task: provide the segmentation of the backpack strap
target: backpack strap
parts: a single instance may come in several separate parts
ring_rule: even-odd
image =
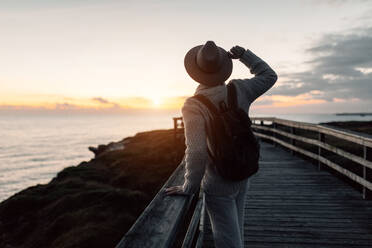
[[[237,92],[236,87],[233,83],[229,83],[228,85],[227,83],[228,97],[228,103],[229,107],[238,111],[242,111],[240,110],[242,109],[238,110],[239,108],[237,100]],[[248,118],[250,125],[252,124],[251,120],[248,113]]]
[[[233,109],[237,109],[238,106],[237,101],[237,96],[236,87],[233,83],[229,83],[230,84],[227,84],[228,101],[228,105]]]
[[[217,115],[219,114],[219,111],[213,103],[205,96],[201,94],[199,94],[192,97],[194,98],[200,102],[205,105],[212,114]]]
[[[237,99],[236,87],[234,84],[230,83],[228,85],[227,83],[228,105],[228,106],[234,109],[236,109],[238,108]],[[208,108],[210,112],[216,115],[220,112],[218,108],[205,96],[201,94],[199,94],[192,97],[194,98],[203,104]]]

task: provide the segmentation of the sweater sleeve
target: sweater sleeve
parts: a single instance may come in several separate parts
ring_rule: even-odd
[[[277,75],[271,67],[259,57],[249,50],[246,50],[240,60],[243,63],[249,68],[251,73],[256,76],[250,79],[245,79],[231,80],[240,90],[243,94],[244,102],[247,104],[241,104],[245,107],[249,106],[253,101],[263,94],[273,86],[277,80]]]
[[[205,126],[205,122],[203,117],[197,105],[193,100],[187,99],[182,109],[182,112],[185,130],[185,141],[186,145],[185,156],[185,179],[183,187],[183,191],[190,194],[195,193],[200,186],[201,181],[204,175],[206,163],[208,158],[207,151],[206,137]]]

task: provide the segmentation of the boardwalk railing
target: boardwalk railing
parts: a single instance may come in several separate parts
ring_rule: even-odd
[[[184,248],[195,247],[201,247],[203,238],[204,201],[203,194],[188,196],[183,195],[175,196],[165,196],[164,189],[171,186],[182,185],[184,181],[184,159],[177,168],[131,228],[125,235],[115,248],[135,248],[180,247]],[[188,224],[187,217],[187,216],[192,216]],[[187,230],[186,234],[181,232]]]
[[[292,121],[274,118],[252,118],[252,127],[256,136],[262,139],[271,141],[287,148],[294,153],[299,153],[317,161],[319,168],[324,165],[329,167],[363,187],[363,198],[369,198],[372,190],[372,166],[371,157],[372,139],[343,130],[339,130],[326,126]],[[202,193],[191,196],[165,196],[164,189],[168,187],[183,184],[185,165],[183,160],[159,192],[115,248],[128,247],[132,248],[165,247],[181,247],[181,242],[183,248],[192,247],[202,247],[204,231],[204,197]],[[361,166],[363,172],[355,172],[355,168],[348,168],[334,161],[332,153],[336,155]],[[182,118],[174,118],[175,138],[183,131]],[[362,148],[362,153],[355,152],[356,148]],[[351,147],[351,151],[346,151]]]
[[[370,198],[372,189],[372,175],[371,177],[372,166],[371,157],[372,139],[367,137],[343,130],[336,129],[329,126],[292,121],[269,117],[270,118],[252,118],[254,132],[256,136],[273,142],[281,145],[292,151],[306,156],[317,161],[319,167],[325,165],[334,170],[358,184],[362,187],[363,199]],[[352,166],[344,166],[346,160],[346,164],[352,162]],[[358,165],[362,166],[361,170],[357,169]],[[334,160],[337,155],[339,159]],[[345,151],[348,149],[353,151]]]

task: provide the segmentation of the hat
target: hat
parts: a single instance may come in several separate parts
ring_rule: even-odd
[[[223,48],[219,47],[212,41],[207,41],[205,45],[200,45],[193,48],[189,50],[185,56],[184,63],[187,73],[196,81],[202,84],[209,86],[214,86],[218,85],[222,83],[228,79],[232,72],[232,61],[229,57],[227,52]]]

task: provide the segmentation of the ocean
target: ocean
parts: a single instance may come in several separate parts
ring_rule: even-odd
[[[112,141],[117,141],[142,131],[147,131],[157,129],[166,129],[174,127],[172,118],[181,114],[177,111],[172,112],[127,114],[100,115],[86,114],[82,115],[72,114],[62,114],[46,115],[38,114],[32,115],[12,114],[0,115],[0,202],[19,191],[30,186],[49,182],[59,171],[65,167],[76,165],[93,157],[93,153],[88,150],[88,146],[96,146],[100,144],[106,144]],[[331,114],[306,114],[292,115],[275,115],[279,118],[314,123],[333,121],[356,120],[372,120],[372,116],[338,116]]]

